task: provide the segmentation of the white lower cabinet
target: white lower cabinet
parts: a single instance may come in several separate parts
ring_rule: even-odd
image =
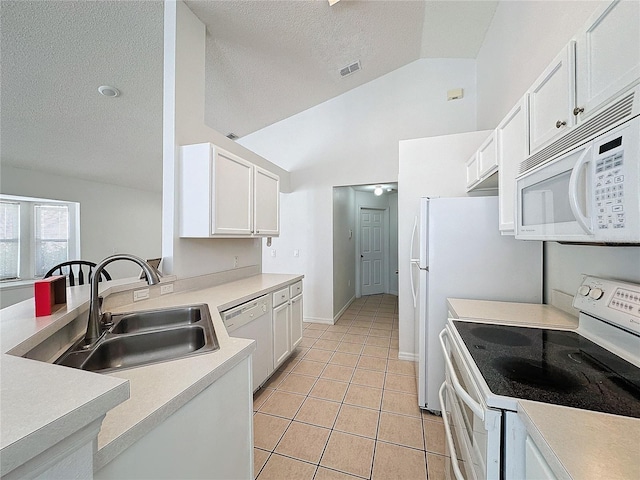
[[[159,479],[196,478],[219,479],[253,479],[252,391],[250,381],[251,359],[247,357],[132,445],[101,469],[94,473],[94,478],[99,480],[114,479],[121,480],[147,478]]]
[[[303,298],[301,293],[299,295],[291,299],[290,303],[291,329],[291,347],[292,351],[299,345],[302,339],[302,333],[303,329],[302,325],[303,311]]]
[[[557,480],[557,478],[554,474],[531,437],[527,436],[525,443],[525,478],[528,480]]]
[[[274,293],[272,298],[273,304],[273,330],[274,370],[285,361],[302,340],[303,295],[302,294],[302,282],[300,281]]]
[[[273,316],[274,368],[277,369],[291,353],[290,340],[290,307],[289,303],[285,303],[273,309]]]

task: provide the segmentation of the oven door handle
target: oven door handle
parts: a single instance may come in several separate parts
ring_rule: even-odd
[[[438,392],[441,406],[441,413],[443,417],[446,441],[448,446],[452,467],[456,480],[465,480],[463,475],[460,470],[454,444],[452,433],[451,433],[448,415],[445,406],[444,391],[448,384],[444,381]]]
[[[473,413],[483,421],[485,420],[484,410],[481,405],[470,396],[464,389],[460,383],[454,369],[448,354],[444,339],[445,335],[448,339],[449,336],[446,328],[440,332],[439,337],[440,342],[443,352],[447,371],[449,374],[454,390],[465,404],[473,411]]]

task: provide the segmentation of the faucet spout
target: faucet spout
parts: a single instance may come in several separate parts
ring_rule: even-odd
[[[101,334],[100,330],[101,312],[98,291],[98,284],[102,270],[109,264],[118,260],[128,260],[137,264],[142,268],[146,275],[146,280],[149,285],[155,285],[160,282],[159,277],[155,269],[142,259],[136,256],[128,254],[116,254],[106,258],[100,263],[96,267],[90,282],[90,289],[91,291],[87,329],[85,336],[85,345],[93,345]]]

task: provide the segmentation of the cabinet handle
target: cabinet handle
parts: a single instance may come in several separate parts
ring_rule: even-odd
[[[584,108],[582,107],[576,107],[573,110],[574,117],[575,116],[579,115],[579,114],[584,112]]]
[[[558,129],[562,127],[567,125],[567,122],[565,121],[558,120],[555,125]]]

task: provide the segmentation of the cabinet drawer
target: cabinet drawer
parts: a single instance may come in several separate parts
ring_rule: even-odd
[[[290,297],[289,294],[289,288],[287,287],[285,288],[280,290],[272,294],[272,304],[273,308],[274,308],[288,301]]]
[[[299,281],[290,286],[290,298],[292,298],[302,293],[302,281]]]

